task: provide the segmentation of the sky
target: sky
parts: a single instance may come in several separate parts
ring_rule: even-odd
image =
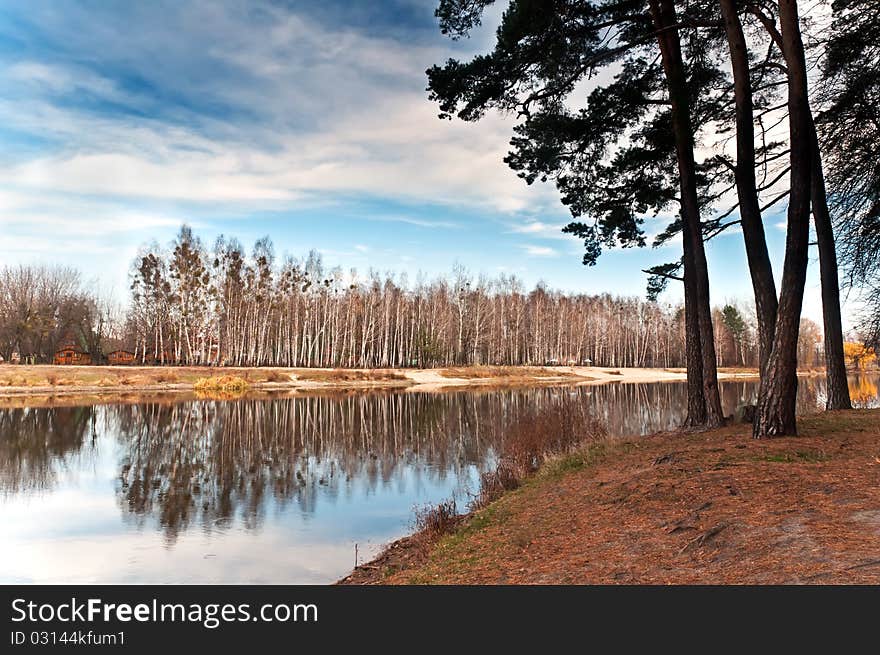
[[[465,58],[491,48],[500,10],[492,9],[470,39],[454,42],[441,35],[433,16],[434,0],[341,1],[201,0],[182,2],[28,1],[0,0],[0,264],[34,263],[70,265],[119,301],[125,301],[129,267],[139,248],[152,240],[166,245],[185,222],[209,245],[221,233],[247,244],[270,234],[278,256],[304,257],[312,248],[320,252],[327,265],[429,276],[448,275],[456,264],[476,274],[517,274],[529,287],[541,281],[553,288],[574,292],[644,295],[646,267],[678,258],[679,241],[658,249],[607,250],[594,268],[581,265],[582,243],[559,230],[570,219],[551,184],[529,186],[503,163],[514,119],[492,113],[476,124],[437,119],[438,108],[427,99],[425,69],[450,57]],[[731,230],[708,245],[713,305],[752,297],[741,234]],[[782,272],[785,206],[766,218],[769,245],[777,276]],[[812,249],[803,314],[821,323],[817,253]],[[652,218],[645,225],[647,234],[659,233],[666,221]],[[681,290],[672,288],[661,299],[678,302]]]

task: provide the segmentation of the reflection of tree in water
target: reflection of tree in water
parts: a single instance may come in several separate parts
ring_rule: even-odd
[[[126,514],[139,522],[157,520],[170,540],[191,525],[224,526],[238,520],[247,528],[257,527],[268,508],[295,504],[306,517],[315,512],[318,500],[331,501],[356,493],[369,495],[383,489],[439,483],[453,475],[455,485],[466,485],[503,449],[507,427],[526,411],[541,411],[571,402],[583,407],[605,425],[608,435],[630,436],[678,427],[684,419],[685,384],[621,384],[428,394],[406,393],[264,399],[229,402],[196,402],[65,408],[0,410],[0,491],[12,493],[51,488],[61,470],[83,466],[75,461],[87,444],[89,454],[112,444],[94,436],[117,435],[123,459],[117,486],[118,499]],[[728,415],[757,396],[756,381],[722,381],[722,402]],[[801,413],[824,405],[824,377],[800,379],[798,400]],[[863,376],[851,380],[852,399],[861,406],[878,405],[877,379]]]
[[[270,497],[276,506],[294,502],[304,514],[314,513],[318,496],[331,501],[358,488],[371,494],[381,487],[443,481],[451,473],[460,474],[463,466],[474,465],[481,470],[504,439],[504,427],[522,410],[543,402],[559,402],[563,397],[546,390],[481,393],[357,395],[338,397],[314,397],[124,406],[115,407],[116,427],[127,452],[118,483],[119,498],[126,511],[141,519],[156,517],[171,540],[188,525],[225,526],[239,516],[246,528],[258,527]],[[456,482],[464,484],[467,476],[461,474]]]
[[[56,481],[58,469],[65,466],[72,457],[78,456],[90,435],[90,430],[94,425],[95,409],[91,406],[42,409],[25,408],[0,410],[0,489],[5,493],[50,489]]]
[[[743,405],[756,403],[758,394],[758,380],[753,379],[749,380],[727,380],[720,382],[722,402],[726,414],[733,414],[739,419],[739,410]],[[797,403],[797,413],[801,415],[813,413],[824,407],[825,398],[826,382],[824,377],[803,377],[798,380]]]
[[[864,375],[851,376],[848,381],[850,394],[854,406],[865,408],[876,407],[880,406],[880,391],[878,391],[878,379],[869,377]]]
[[[603,421],[609,435],[630,436],[675,429],[684,422],[686,410],[686,385],[678,382],[666,383],[636,384],[618,383],[558,390],[580,399],[587,404],[593,415]],[[738,416],[743,405],[756,402],[759,384],[753,379],[743,380],[724,380],[719,383],[722,403],[725,414]],[[799,381],[798,398],[798,412],[802,414],[813,412],[824,406],[825,378],[803,378]]]

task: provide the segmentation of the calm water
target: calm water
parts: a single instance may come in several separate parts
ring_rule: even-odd
[[[656,383],[438,394],[402,393],[225,401],[151,402],[134,405],[109,405],[0,411],[0,582],[325,583],[342,577],[353,567],[356,542],[363,562],[387,542],[409,531],[414,506],[438,502],[453,495],[464,503],[493,459],[508,424],[519,409],[562,403],[586,403],[612,435],[631,436],[675,427],[683,420],[684,384]],[[755,396],[754,382],[723,382],[724,409],[729,413]],[[812,411],[824,402],[824,378],[802,379],[799,401],[800,411]],[[877,378],[852,379],[851,387],[861,406],[880,406]]]

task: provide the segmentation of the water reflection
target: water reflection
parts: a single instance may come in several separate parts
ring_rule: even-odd
[[[585,404],[612,435],[636,435],[677,427],[683,420],[685,385],[665,383],[543,388],[439,394],[402,393],[216,401],[160,402],[66,408],[1,410],[0,420],[0,521],[6,534],[0,544],[0,581],[173,582],[328,582],[344,574],[352,564],[353,543],[360,543],[364,554],[407,531],[414,503],[435,503],[452,495],[464,499],[504,443],[506,429],[521,411],[569,403]],[[755,399],[755,381],[730,381],[720,385],[726,414]],[[806,378],[799,384],[799,412],[813,411],[824,403],[824,378]],[[860,406],[880,406],[876,377],[862,377],[850,380],[852,399]]]
[[[271,497],[275,511],[284,511],[290,503],[304,516],[314,515],[320,502],[336,503],[341,497],[350,499],[357,487],[367,495],[390,492],[407,485],[449,486],[461,496],[486,464],[486,455],[502,432],[489,426],[503,426],[524,397],[457,394],[450,396],[394,394],[252,400],[137,405],[112,408],[123,455],[116,491],[123,512],[138,518],[155,517],[170,540],[195,523],[207,530],[226,527],[237,515],[248,530],[260,527]]]
[[[93,445],[95,408],[90,406],[57,408],[49,410],[27,408],[0,410],[0,491],[6,494],[51,488],[55,484],[58,470],[77,465],[72,458],[88,454],[88,447]]]
[[[874,407],[878,406],[878,399],[879,397],[877,379],[863,375],[855,378],[849,378],[849,389],[852,402],[857,406],[866,407],[870,406]]]

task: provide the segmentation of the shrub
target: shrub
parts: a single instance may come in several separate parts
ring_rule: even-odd
[[[473,511],[481,509],[508,491],[518,488],[526,477],[534,473],[548,460],[554,462],[559,472],[580,468],[589,458],[589,453],[602,446],[600,442],[606,435],[604,425],[583,406],[560,399],[540,409],[527,408],[517,411],[508,419],[495,468],[480,475],[480,492],[471,500],[468,510]],[[416,509],[414,519],[416,543],[423,547],[431,544],[444,535],[454,532],[463,518],[458,513],[454,498],[436,505]],[[524,548],[532,538],[525,533],[517,542]]]
[[[224,376],[217,376],[206,378],[200,378],[194,383],[194,390],[201,392],[210,392],[214,391],[239,393],[247,390],[249,386],[248,382],[244,378],[230,375]]]
[[[603,424],[589,413],[585,407],[563,402],[540,409],[529,408],[515,414],[506,428],[496,468],[481,475],[480,490],[471,503],[471,509],[478,509],[490,503],[507,491],[517,488],[525,478],[532,474],[548,459],[571,453],[586,444],[604,438],[606,433]]]
[[[416,509],[414,521],[417,535],[420,541],[426,544],[434,542],[442,536],[454,531],[460,519],[457,512],[456,503],[454,498],[440,503],[435,506],[429,506]]]
[[[475,496],[470,505],[471,509],[475,510],[483,507],[497,499],[507,491],[519,488],[521,481],[518,472],[507,462],[502,460],[495,469],[481,474],[479,493]]]

